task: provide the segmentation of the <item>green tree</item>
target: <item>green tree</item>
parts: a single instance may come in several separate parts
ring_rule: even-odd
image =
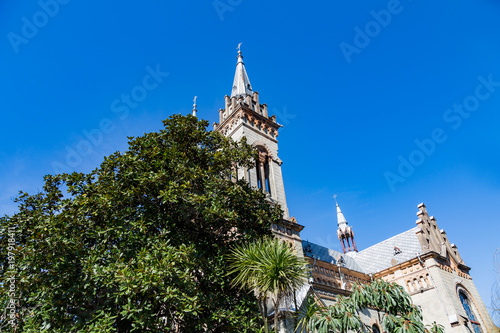
[[[312,332],[338,332],[342,333],[350,331],[357,332],[362,332],[366,329],[371,329],[363,324],[359,316],[359,312],[366,308],[370,308],[378,311],[379,319],[382,323],[384,331],[395,333],[405,332],[406,333],[422,333],[427,332],[440,333],[444,333],[444,327],[435,323],[428,328],[423,325],[421,312],[417,307],[412,304],[411,298],[400,285],[393,283],[388,283],[382,280],[375,280],[368,284],[355,284],[352,293],[349,297],[338,296],[337,302],[333,305],[328,307],[320,307],[309,322],[308,329]]]
[[[362,332],[363,324],[351,299],[339,295],[335,304],[336,305],[321,308],[316,315],[309,322],[309,331],[314,332],[342,332],[342,333],[351,331],[358,332]]]
[[[295,252],[289,244],[276,238],[266,238],[251,243],[235,246],[232,251],[229,257],[230,267],[230,274],[236,274],[232,282],[235,285],[239,285],[241,289],[253,290],[259,302],[265,332],[268,332],[266,300],[270,294],[275,311],[274,318],[274,326],[276,331],[279,325],[281,310],[280,306],[288,299],[293,297],[295,291],[305,284],[307,275],[307,262]]]
[[[313,316],[321,309],[321,305],[317,301],[314,294],[309,294],[303,304],[301,305],[300,309],[296,312],[295,316],[298,320],[296,327],[294,332],[302,332],[308,329],[310,321],[313,320]]]
[[[0,218],[0,227],[5,230],[15,230],[12,244],[6,232],[0,236],[0,305],[4,310],[14,298],[16,332],[139,332],[150,331],[173,332],[238,332],[253,331],[258,321],[258,307],[254,297],[230,287],[227,277],[228,265],[225,257],[232,246],[270,234],[270,224],[279,222],[282,213],[279,207],[270,203],[262,192],[253,190],[243,180],[236,180],[232,170],[240,166],[252,167],[256,151],[244,141],[236,143],[216,132],[207,131],[208,122],[192,116],[175,115],[164,121],[164,129],[135,138],[129,138],[128,150],[105,158],[103,163],[89,174],[77,173],[46,176],[43,191],[33,195],[23,193],[16,199],[19,205],[18,213]],[[4,313],[1,331],[15,330],[8,322],[10,313]],[[14,295],[10,290],[9,277],[14,277]]]

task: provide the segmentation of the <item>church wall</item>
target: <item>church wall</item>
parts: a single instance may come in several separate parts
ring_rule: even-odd
[[[244,128],[243,126],[239,126],[232,134],[231,132],[231,137],[234,141],[238,141],[242,139],[245,135],[248,144],[251,144],[257,140],[257,136],[254,132],[253,136],[252,133],[248,133],[244,132]],[[251,187],[257,187],[257,174],[255,168],[253,168],[248,171],[249,173],[250,183]]]
[[[469,332],[465,326],[464,326],[467,316],[458,295],[457,284],[462,285],[470,295],[470,301],[474,302],[476,319],[481,323],[481,329],[485,332],[495,332],[494,325],[484,305],[472,279],[459,276],[457,272],[449,268],[443,268],[433,259],[428,259],[426,263],[432,276],[448,314],[448,319],[446,315],[440,315],[438,320],[436,314],[431,310],[437,302],[441,303],[436,293],[433,298],[430,294],[422,299],[418,304],[429,313],[426,317],[424,314],[424,323],[429,324],[435,320],[445,326],[451,332]],[[412,296],[417,304],[417,297]],[[444,309],[439,311],[444,312]],[[450,321],[452,322],[450,327]]]
[[[476,319],[480,322],[483,332],[498,332],[491,319],[478,293],[473,281],[469,275],[461,270],[458,266],[448,265],[446,260],[436,253],[428,253],[424,266],[418,257],[392,267],[376,275],[388,282],[395,282],[402,286],[410,295],[414,303],[420,307],[422,311],[424,324],[429,325],[436,322],[446,327],[446,332],[469,332],[465,325],[467,321],[467,315],[464,310],[458,294],[458,285],[462,286],[470,297],[470,301],[474,302]]]
[[[450,324],[443,305],[440,300],[432,279],[428,272],[418,259],[416,258],[401,264],[398,268],[394,267],[380,275],[386,282],[395,282],[403,287],[411,297],[415,305],[419,306],[422,311],[424,325],[429,325],[436,322],[444,326],[447,332],[462,332],[453,330]],[[443,283],[434,279],[437,286]]]
[[[236,141],[238,141],[244,136],[247,138],[247,143],[252,144],[263,145],[268,149],[273,161],[270,165],[271,183],[272,188],[271,191],[272,192],[271,197],[281,205],[284,212],[284,218],[288,220],[289,216],[286,201],[283,178],[282,175],[281,166],[278,161],[278,146],[277,142],[266,137],[255,129],[247,127],[246,125],[241,125],[231,134],[231,138]],[[257,187],[257,174],[255,168],[250,170],[250,183],[252,187]]]
[[[260,133],[258,129],[255,129],[249,125],[245,124],[240,126],[231,134],[231,138],[236,141],[238,141],[244,136],[246,137],[247,143],[252,144],[259,141],[263,142],[273,157],[276,158],[278,154],[278,145],[276,140],[272,140],[266,137],[264,134]]]
[[[376,310],[364,308],[360,314],[360,318],[362,322],[370,326],[370,329],[374,325],[376,325],[379,329],[381,333],[382,331],[382,322],[384,313],[376,311]]]
[[[423,321],[425,325],[429,325],[435,322],[444,326],[446,332],[461,332],[463,331],[453,329],[450,324],[443,305],[440,300],[437,292],[435,288],[433,288],[422,292],[411,295],[414,304],[420,306],[422,313],[423,317]]]
[[[479,312],[480,320],[482,324],[486,329],[482,331],[489,332],[500,332],[500,330],[494,324],[482,299],[473,281],[474,280],[462,280],[461,285],[463,285],[473,299],[472,301],[474,302],[478,312]],[[463,314],[465,313],[462,307]],[[457,287],[455,284],[455,288]]]
[[[440,268],[436,265],[430,265],[429,269],[431,273],[435,283],[440,293],[442,301],[447,312],[449,317],[444,316],[441,321],[445,321],[446,325],[442,323],[450,332],[464,333],[468,332],[462,321],[462,322],[455,323],[453,328],[450,328],[450,318],[453,322],[455,320],[453,316],[459,313],[465,315],[459,310],[457,302],[459,301],[457,296],[450,292],[449,285],[453,285],[453,276],[449,273],[445,272],[443,273]]]
[[[275,197],[277,201],[281,204],[284,211],[284,218],[288,218],[289,217],[288,212],[286,205],[286,200],[284,188],[282,175],[281,166],[279,166],[277,162],[273,161],[273,163],[271,164],[275,187],[276,193],[273,197]],[[284,203],[285,205],[284,207],[283,205]]]

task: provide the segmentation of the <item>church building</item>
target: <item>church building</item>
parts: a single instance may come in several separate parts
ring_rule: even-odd
[[[304,228],[295,218],[290,216],[287,204],[281,166],[283,162],[278,155],[278,131],[281,126],[274,115],[269,115],[267,104],[260,102],[259,93],[253,90],[243,60],[242,52],[238,51],[236,70],[230,97],[226,94],[224,108],[219,110],[219,122],[214,124],[214,129],[237,141],[244,136],[249,144],[255,146],[259,153],[259,157],[252,169],[241,169],[237,171],[238,178],[247,180],[252,187],[260,189],[267,194],[270,200],[279,204],[283,211],[283,220],[278,224],[272,226],[273,233],[278,237],[293,245],[299,255],[303,255],[313,268],[308,288],[326,305],[333,304],[336,295],[350,295],[354,283],[367,283],[374,279],[381,279],[401,285],[410,295],[414,303],[422,309],[424,324],[438,323],[444,326],[446,332],[460,333],[473,332],[498,332],[469,274],[470,268],[460,256],[457,246],[449,240],[445,231],[439,228],[435,216],[430,216],[424,203],[418,204],[415,225],[408,221],[409,230],[386,239],[366,249],[357,249],[354,232],[337,203],[337,233],[342,252],[327,248],[301,239],[300,233]],[[377,316],[367,311],[363,316],[363,320],[372,328],[373,332],[382,332],[382,326]]]

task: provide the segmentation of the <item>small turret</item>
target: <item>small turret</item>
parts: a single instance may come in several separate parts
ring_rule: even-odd
[[[354,238],[354,234],[352,230],[352,227],[348,226],[347,220],[345,218],[337,202],[336,204],[337,212],[337,220],[338,228],[337,233],[339,241],[340,240],[343,252],[346,253],[352,251],[358,252],[356,244]]]

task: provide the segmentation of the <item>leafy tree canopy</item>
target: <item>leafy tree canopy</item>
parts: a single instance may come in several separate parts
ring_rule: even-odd
[[[15,302],[14,326],[9,325],[11,311],[3,312],[1,329],[22,332],[145,332],[244,332],[255,327],[259,312],[254,297],[231,287],[225,255],[235,245],[270,234],[270,224],[278,222],[282,215],[279,206],[271,204],[260,191],[254,191],[243,180],[235,181],[231,171],[238,166],[252,166],[256,151],[244,141],[237,143],[215,132],[207,131],[208,122],[192,116],[175,115],[164,121],[164,129],[135,138],[130,138],[128,151],[105,157],[103,164],[89,174],[77,173],[46,176],[43,191],[33,195],[21,192],[18,198],[19,213],[0,218],[0,225],[4,232],[1,236],[0,305],[3,309]],[[14,290],[7,281],[13,281]]]

